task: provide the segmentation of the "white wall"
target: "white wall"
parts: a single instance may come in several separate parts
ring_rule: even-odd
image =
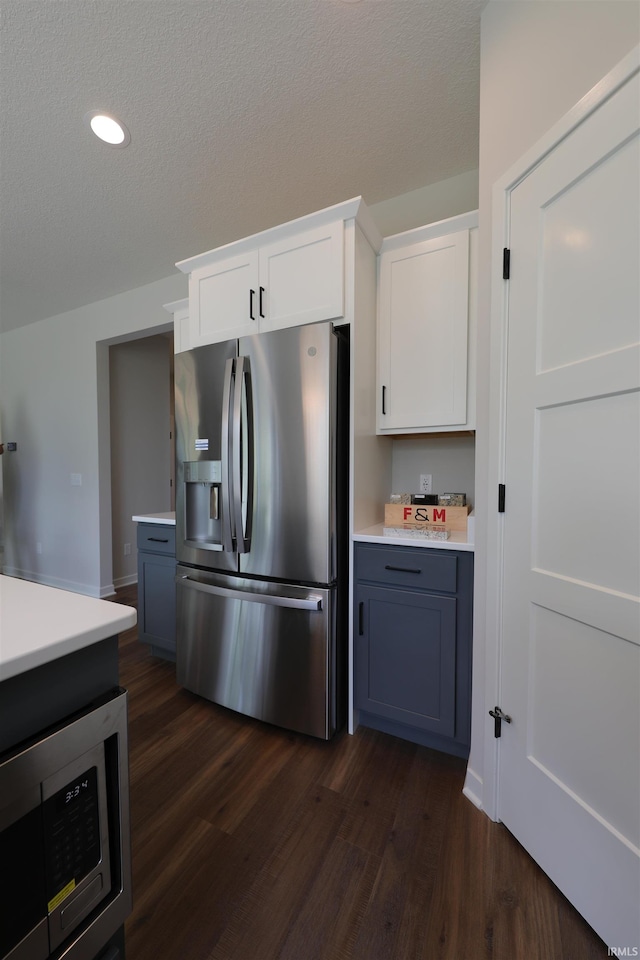
[[[472,211],[478,209],[478,170],[475,169],[454,177],[421,188],[376,204],[369,208],[382,236],[386,237],[418,227]]]
[[[132,516],[152,512],[163,512],[171,510],[171,476],[170,409],[171,369],[173,354],[173,337],[164,335],[146,337],[110,346],[110,424],[113,579],[115,588],[137,581],[137,551],[136,546],[137,524],[132,521]],[[130,548],[127,556],[124,551],[125,544]]]
[[[485,739],[490,722],[484,698],[485,672],[486,567],[484,561],[489,516],[494,517],[498,491],[488,489],[489,322],[491,277],[502,265],[491,263],[491,221],[492,185],[557,121],[638,43],[640,36],[640,6],[634,2],[583,0],[491,0],[482,16],[481,55],[479,205],[480,209],[478,383],[476,450],[476,529],[472,743],[466,787],[468,795],[482,803]]]
[[[474,459],[475,441],[473,437],[461,437],[433,436],[422,440],[398,437],[393,440],[392,483],[392,492],[419,492],[419,474],[432,474],[433,493],[456,492],[467,493],[467,503],[474,504]]]
[[[108,344],[144,331],[151,333],[167,328],[167,315],[161,304],[186,296],[187,277],[177,274],[161,281],[1,335],[0,403],[5,436],[18,442],[18,453],[3,457],[5,545],[4,564],[5,572],[95,596],[112,593],[108,376]],[[71,485],[70,474],[82,475],[82,486]]]

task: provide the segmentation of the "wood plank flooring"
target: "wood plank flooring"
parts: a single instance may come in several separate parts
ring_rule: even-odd
[[[463,797],[464,761],[361,727],[353,737],[343,732],[328,744],[274,728],[227,711],[176,687],[174,666],[150,656],[134,629],[120,637],[121,682],[129,691],[134,911],[126,926],[127,960],[598,960],[608,955],[605,946],[502,825],[492,822]],[[117,592],[117,601],[135,604],[135,586]]]

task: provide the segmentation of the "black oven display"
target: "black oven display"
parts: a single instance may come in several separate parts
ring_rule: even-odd
[[[97,768],[93,766],[60,789],[43,803],[44,830],[46,841],[45,857],[46,867],[46,892],[48,911],[52,912],[88,873],[99,863],[101,858]]]

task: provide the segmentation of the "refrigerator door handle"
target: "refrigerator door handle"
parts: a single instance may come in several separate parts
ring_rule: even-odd
[[[250,551],[253,502],[253,422],[252,399],[249,359],[245,356],[239,356],[236,361],[232,417],[232,480],[234,521],[237,553],[246,553]],[[243,511],[243,498],[246,506]]]
[[[231,396],[234,362],[233,358],[226,359],[223,386],[222,411],[221,459],[221,501],[222,549],[228,552],[234,552],[231,503],[232,496],[231,441]]]
[[[322,596],[312,595],[306,598],[294,598],[277,595],[257,593],[211,585],[193,579],[183,574],[176,577],[176,582],[195,590],[231,599],[262,603],[268,605],[320,612],[323,608]]]

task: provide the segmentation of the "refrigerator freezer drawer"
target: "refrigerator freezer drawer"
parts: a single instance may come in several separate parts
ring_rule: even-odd
[[[180,566],[177,570],[177,681],[184,687],[216,703],[272,724],[328,740],[336,731],[336,619],[335,589],[309,588],[217,574]]]

